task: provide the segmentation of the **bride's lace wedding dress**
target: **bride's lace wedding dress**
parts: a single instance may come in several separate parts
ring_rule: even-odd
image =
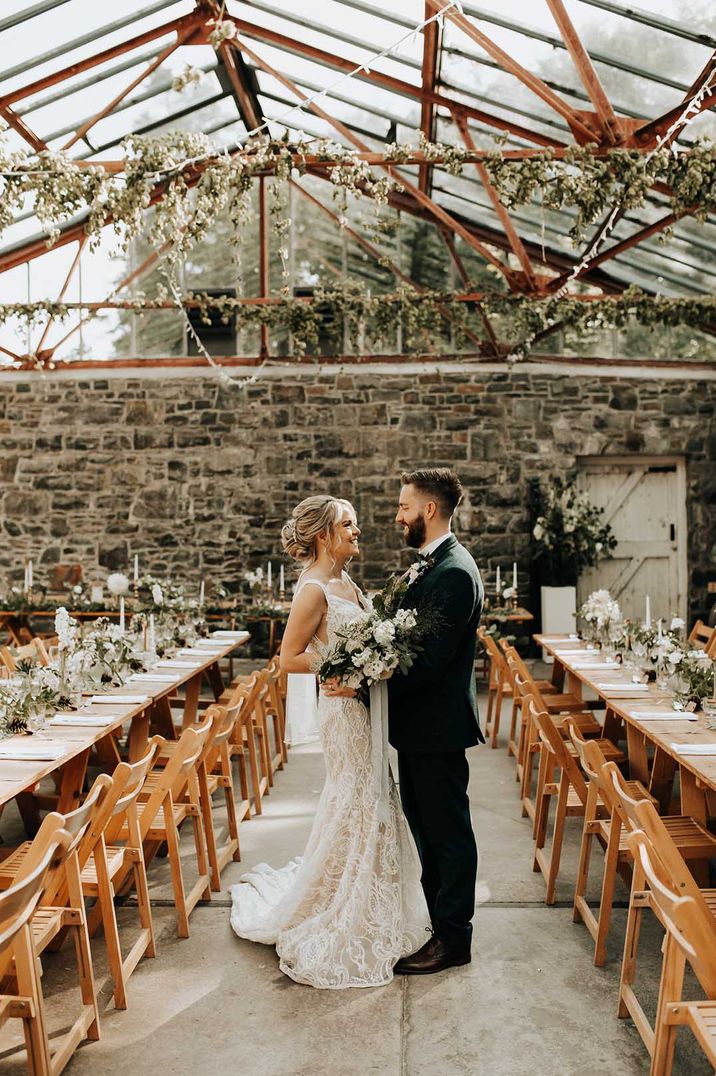
[[[276,946],[281,970],[297,982],[328,989],[380,986],[392,980],[395,961],[423,945],[429,919],[419,878],[419,864],[391,775],[387,818],[378,808],[371,756],[370,718],[367,708],[357,699],[320,696],[318,711],[321,741],[325,757],[326,777],[309,840],[302,857],[277,870],[261,863],[232,888],[231,926],[240,937]],[[337,642],[341,627],[366,614],[364,608],[349,600],[332,595],[318,581],[306,580],[303,585],[321,585],[327,600],[327,642],[314,639],[312,647],[322,659]]]

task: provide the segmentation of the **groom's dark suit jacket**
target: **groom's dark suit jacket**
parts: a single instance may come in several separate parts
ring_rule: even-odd
[[[411,608],[426,604],[439,610],[443,623],[424,640],[424,648],[406,675],[397,671],[388,682],[390,743],[400,751],[423,753],[458,751],[485,741],[478,722],[474,675],[476,632],[481,615],[484,593],[479,571],[470,553],[451,535],[435,551],[433,565],[408,589],[401,602],[402,607]]]

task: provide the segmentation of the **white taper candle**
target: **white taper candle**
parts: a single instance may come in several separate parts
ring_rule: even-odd
[[[645,629],[651,629],[651,615],[650,596],[647,594],[645,598]]]

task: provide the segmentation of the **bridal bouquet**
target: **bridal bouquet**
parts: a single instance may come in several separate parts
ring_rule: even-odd
[[[404,673],[411,667],[418,652],[422,649],[421,640],[428,629],[428,617],[413,609],[400,609],[391,617],[387,617],[375,610],[346,628],[339,643],[318,669],[318,677],[321,682],[335,678],[345,685],[357,691],[387,679],[398,669]]]

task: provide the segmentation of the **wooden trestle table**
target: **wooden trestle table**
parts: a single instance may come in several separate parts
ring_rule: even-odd
[[[111,722],[98,725],[48,725],[38,734],[31,736],[20,734],[0,740],[1,754],[33,744],[57,750],[57,758],[42,760],[0,758],[0,806],[32,789],[44,778],[53,773],[59,773],[59,796],[56,809],[63,813],[76,808],[80,798],[91,751],[95,749],[108,770],[119,760],[115,733],[129,724],[129,757],[132,762],[145,752],[152,724],[166,738],[177,738],[170,702],[181,686],[186,685],[181,728],[194,724],[197,718],[201,681],[206,676],[217,699],[224,688],[218,663],[249,639],[249,632],[240,632],[230,638],[213,635],[210,640],[216,645],[202,654],[177,656],[177,661],[192,662],[191,667],[165,666],[155,670],[159,676],[173,678],[153,680],[142,677],[102,694],[108,703],[86,703],[72,716],[81,717],[116,715]],[[114,696],[126,696],[131,694],[146,697],[130,703],[110,703]]]
[[[672,744],[707,744],[716,746],[716,730],[709,729],[704,715],[698,711],[695,721],[648,719],[647,711],[668,711],[672,705],[674,694],[649,683],[646,691],[626,697],[622,685],[631,678],[620,664],[614,669],[590,669],[583,666],[588,662],[604,662],[601,652],[588,649],[586,644],[568,636],[534,634],[534,640],[554,657],[553,682],[562,690],[584,697],[584,689],[590,690],[604,701],[606,711],[603,735],[613,740],[620,738],[622,727],[626,732],[630,777],[642,781],[657,799],[663,812],[669,809],[677,774],[680,800],[680,811],[703,822],[716,816],[716,755],[684,755],[673,748]],[[606,683],[615,685],[606,689]]]

